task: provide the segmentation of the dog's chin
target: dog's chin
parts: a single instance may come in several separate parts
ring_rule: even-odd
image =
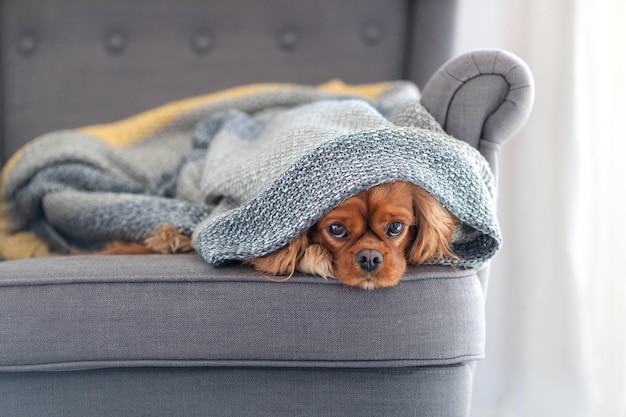
[[[365,274],[360,272],[352,274],[346,276],[336,275],[336,277],[339,281],[348,286],[356,287],[367,290],[371,290],[395,286],[400,280],[404,271],[401,273],[385,273],[385,271],[380,271],[376,273],[369,273]]]

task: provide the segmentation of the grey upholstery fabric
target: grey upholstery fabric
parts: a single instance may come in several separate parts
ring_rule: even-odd
[[[166,102],[252,82],[292,82],[314,84],[338,77],[348,83],[374,82],[404,78],[413,80],[421,86],[451,54],[455,0],[341,0],[311,0],[295,2],[288,0],[187,0],[183,3],[167,0],[111,0],[103,1],[37,0],[1,1],[2,94],[4,103],[0,159],[3,163],[24,142],[49,131],[117,120]],[[408,48],[420,48],[419,54],[406,54]]]
[[[388,367],[449,364],[482,358],[484,349],[484,325],[482,291],[474,271],[440,267],[413,268],[398,287],[371,292],[345,287],[336,280],[299,276],[283,283],[272,282],[249,269],[233,267],[218,271],[206,265],[198,255],[154,255],[148,264],[139,263],[134,256],[85,256],[8,262],[3,265],[0,287],[0,332],[3,336],[0,371],[66,370],[100,367],[145,366],[229,366],[235,365],[351,367]]]
[[[190,417],[199,416],[230,417],[399,417],[463,417],[469,412],[472,372],[468,364],[441,367],[413,367],[393,369],[253,368],[136,368],[93,370],[77,372],[47,373],[19,373],[5,374],[0,380],[4,417],[102,417],[121,416]]]

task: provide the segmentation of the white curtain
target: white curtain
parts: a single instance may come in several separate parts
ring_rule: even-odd
[[[508,49],[526,61],[534,73],[536,85],[536,101],[532,115],[522,131],[503,148],[500,181],[499,214],[505,246],[493,263],[487,302],[487,358],[477,365],[472,410],[472,417],[584,417],[626,417],[626,218],[626,0],[459,0],[457,52],[483,47],[498,47]]]

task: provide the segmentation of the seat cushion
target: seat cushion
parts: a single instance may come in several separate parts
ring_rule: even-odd
[[[450,364],[482,358],[484,348],[484,306],[482,289],[474,271],[435,266],[411,268],[397,287],[372,291],[346,287],[334,280],[297,275],[285,282],[275,282],[246,267],[237,266],[215,269],[195,255],[75,256],[0,262],[0,371],[31,371],[153,366],[184,367],[209,366],[348,367],[395,367]]]

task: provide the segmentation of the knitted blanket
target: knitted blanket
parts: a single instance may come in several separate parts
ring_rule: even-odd
[[[281,84],[254,85],[176,102],[116,123],[46,134],[27,145],[7,164],[2,173],[2,217],[0,224],[0,256],[7,259],[81,250],[96,250],[110,240],[143,241],[158,226],[166,223],[191,236],[196,250],[206,261],[216,266],[266,255],[286,245],[346,198],[377,184],[399,180],[410,181],[425,188],[464,223],[456,233],[452,246],[460,260],[444,260],[461,267],[477,267],[494,255],[502,242],[494,211],[494,182],[487,163],[474,148],[447,135],[419,103],[419,92],[412,83],[397,82],[351,87],[336,81],[315,87]]]

